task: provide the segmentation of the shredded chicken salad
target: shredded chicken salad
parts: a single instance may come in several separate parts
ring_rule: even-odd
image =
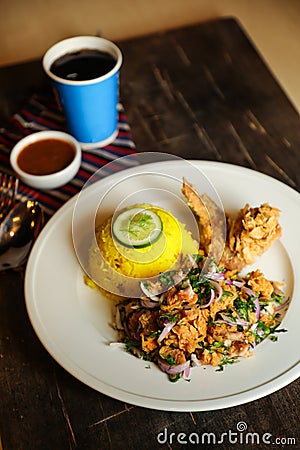
[[[257,344],[268,338],[276,342],[278,333],[286,331],[280,328],[281,317],[288,305],[288,299],[284,295],[278,283],[267,279],[259,269],[242,276],[237,270],[230,270],[216,265],[213,260],[208,260],[204,255],[198,254],[188,257],[184,263],[188,265],[188,274],[183,278],[180,272],[170,271],[163,274],[154,282],[141,283],[143,297],[123,300],[116,305],[115,326],[119,333],[119,339],[130,353],[142,359],[156,363],[162,371],[168,374],[169,379],[174,382],[181,378],[190,379],[192,367],[204,365],[211,365],[222,371],[225,366],[236,362],[242,357],[251,357]]]

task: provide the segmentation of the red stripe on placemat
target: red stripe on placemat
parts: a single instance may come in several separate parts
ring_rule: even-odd
[[[128,130],[119,129],[118,135],[116,141],[108,146],[97,149],[93,149],[93,154],[83,150],[82,157],[82,164],[75,178],[69,183],[55,190],[47,191],[42,191],[33,189],[22,183],[19,184],[19,197],[23,198],[24,196],[33,199],[38,200],[45,209],[48,214],[53,214],[63,203],[81,190],[81,188],[92,175],[99,169],[105,166],[109,163],[109,173],[120,171],[128,167],[128,163],[122,166],[122,156],[135,154],[134,145],[129,127],[128,125]],[[1,168],[10,172],[12,171],[9,160],[9,155],[11,150],[18,140],[25,136],[37,131],[38,126],[50,129],[66,131],[64,124],[64,117],[61,111],[55,103],[53,97],[48,98],[44,98],[35,94],[22,109],[11,120],[7,129],[0,131],[0,162]],[[118,112],[118,119],[120,126],[128,123],[122,105],[119,105]]]
[[[61,123],[57,121],[50,120],[42,116],[38,116],[35,114],[31,113],[23,108],[20,112],[20,115],[27,120],[29,120],[45,126],[46,127],[50,129],[56,129],[61,131],[65,131],[65,127],[64,123]]]

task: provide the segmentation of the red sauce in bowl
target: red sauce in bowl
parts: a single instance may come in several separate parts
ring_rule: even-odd
[[[71,163],[75,156],[75,150],[74,145],[70,142],[59,139],[49,138],[30,143],[21,151],[17,159],[17,164],[19,165],[20,169],[29,174],[40,176],[43,175],[48,175],[62,170],[68,166]]]

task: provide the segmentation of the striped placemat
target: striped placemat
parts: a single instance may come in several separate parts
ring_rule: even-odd
[[[57,189],[45,191],[34,189],[20,182],[18,192],[18,199],[22,200],[27,199],[32,199],[38,201],[44,209],[46,214],[51,215],[56,211],[68,200],[73,196],[78,193],[86,182],[99,168],[102,168],[104,174],[107,170],[107,175],[128,167],[128,160],[121,157],[135,153],[135,147],[123,107],[120,103],[118,106],[118,133],[117,137],[113,143],[104,147],[82,152],[82,162],[79,170],[76,176],[67,184]],[[39,95],[33,95],[20,111],[12,117],[9,125],[5,128],[0,128],[0,171],[11,174],[12,170],[9,160],[10,152],[13,147],[22,137],[35,132],[43,130],[54,130],[67,131],[63,114],[56,104],[54,97],[43,97]]]

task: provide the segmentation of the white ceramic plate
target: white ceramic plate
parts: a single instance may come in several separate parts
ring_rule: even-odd
[[[108,345],[117,338],[110,325],[112,316],[112,303],[84,284],[82,270],[75,253],[72,240],[72,219],[77,197],[72,199],[53,216],[40,235],[34,247],[27,265],[25,281],[25,292],[28,314],[39,339],[56,361],[75,377],[98,391],[125,402],[155,409],[174,411],[195,411],[210,410],[234,406],[265,396],[285,386],[297,378],[300,373],[299,355],[300,259],[299,221],[300,215],[300,195],[279,181],[249,169],[221,163],[193,161],[194,165],[204,173],[212,183],[220,196],[227,211],[239,210],[246,202],[255,207],[266,201],[281,209],[282,238],[254,265],[263,271],[268,278],[286,282],[286,292],[292,299],[282,325],[289,332],[280,334],[277,342],[265,341],[256,348],[254,356],[227,367],[222,373],[211,367],[192,368],[191,382],[182,380],[171,384],[166,375],[153,365],[138,359],[120,349]],[[108,177],[91,186],[88,191],[86,208],[107,191],[112,182],[121,179],[127,172],[131,174],[148,170],[147,165]],[[155,170],[166,163],[180,180],[184,175],[189,181],[189,173],[183,173],[180,161],[153,164]],[[191,180],[200,192],[202,188]]]

